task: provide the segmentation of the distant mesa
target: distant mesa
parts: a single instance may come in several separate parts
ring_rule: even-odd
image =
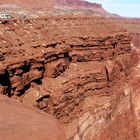
[[[105,16],[116,16],[115,14],[111,14],[104,9],[103,9],[102,5],[97,3],[93,3],[83,0],[40,0],[42,1],[34,0],[27,0],[29,1],[21,0],[1,0],[0,3],[0,13],[3,9],[4,11],[6,10],[10,13],[19,14],[20,16],[20,14],[24,16],[32,15],[36,16],[40,15],[44,16],[48,14],[48,12],[50,12],[56,15],[69,14],[83,13],[87,15]]]
[[[61,6],[65,6],[70,7],[76,9],[74,8],[81,9],[91,9],[91,10],[95,8],[102,8],[102,5],[101,4],[93,3],[87,1],[79,0],[56,0],[56,5]]]

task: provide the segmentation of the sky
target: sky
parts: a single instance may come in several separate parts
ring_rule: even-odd
[[[118,14],[121,16],[130,17],[140,17],[140,0],[87,0],[91,2],[101,3],[104,9],[105,9],[109,12],[113,13]]]

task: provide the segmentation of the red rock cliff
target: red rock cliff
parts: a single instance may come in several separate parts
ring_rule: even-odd
[[[78,7],[76,8],[87,9],[102,8],[101,4],[92,3],[87,1],[79,0],[41,0],[43,1],[33,0],[35,1],[31,0],[26,1],[20,0],[21,1],[17,0],[1,0],[0,3],[1,4],[10,4],[20,6],[24,6],[30,8],[28,7],[33,8],[41,8],[39,9],[43,8],[44,10],[45,6],[47,7],[57,5],[61,6],[65,6],[73,8],[74,8]]]
[[[85,140],[95,139],[98,140],[104,139],[123,140],[138,140],[137,125],[131,97],[131,87],[127,81],[127,79],[131,71],[131,47],[129,34],[111,23],[108,20],[96,18],[80,18],[62,17],[60,18],[50,18],[44,19],[2,22],[0,30],[0,36],[1,40],[0,45],[0,92],[31,106],[34,106],[52,115],[59,120],[65,129],[65,132],[68,140],[76,139]]]
[[[38,17],[50,14],[53,15],[68,15],[66,14],[75,15],[79,14],[82,15],[84,14],[88,15],[105,16],[109,16],[113,17],[115,16],[111,14],[104,9],[103,9],[101,4],[93,3],[87,1],[79,0],[40,0],[42,1],[34,0],[30,0],[26,1],[22,0],[1,0],[0,3],[0,10],[3,14],[3,12],[9,13],[13,15],[13,17],[23,18],[28,17]]]
[[[79,0],[56,0],[56,4],[58,5],[65,6],[73,8],[77,7],[78,10],[78,8],[83,9],[91,9],[98,8],[102,8],[102,5],[101,4],[93,3],[87,1]]]

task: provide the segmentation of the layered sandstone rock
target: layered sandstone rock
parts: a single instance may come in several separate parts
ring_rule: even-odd
[[[0,3],[0,12],[5,12],[10,14],[14,17],[19,18],[34,18],[51,15],[84,15],[88,16],[89,15],[96,16],[101,17],[99,16],[114,17],[118,17],[117,15],[109,13],[103,8],[101,4],[95,3],[90,2],[85,0],[40,0],[42,1],[34,0],[30,0],[26,1],[22,0],[1,0]]]
[[[119,26],[122,27],[127,30],[130,34],[132,41],[133,45],[133,49],[134,47],[138,48],[140,45],[140,19],[138,18],[113,18],[115,19],[111,18],[113,19],[108,19],[112,22],[115,22],[113,23],[117,25],[115,26]]]
[[[133,49],[132,51],[134,52],[135,51],[134,55],[133,56],[133,60],[135,60],[133,67],[131,71],[131,73],[129,81],[132,88],[132,98],[131,98],[133,105],[134,111],[137,119],[138,119],[137,123],[139,127],[140,125],[140,106],[139,101],[140,103],[139,88],[140,84],[139,83],[140,79],[139,75],[140,71],[140,64],[139,59],[140,51],[139,46],[140,48],[140,19],[132,18],[130,19],[125,19],[121,20],[120,24],[124,26],[130,33],[132,40],[131,45]],[[137,138],[140,139],[140,137]],[[140,135],[140,130],[139,133]]]
[[[0,32],[1,36],[0,49],[0,59],[1,63],[0,68],[0,92],[31,106],[35,106],[44,111],[51,114],[61,122],[65,129],[67,140],[82,140],[101,139],[104,137],[103,132],[106,132],[106,140],[119,138],[119,140],[129,139],[134,140],[138,139],[136,119],[134,110],[131,99],[131,87],[127,81],[129,75],[130,75],[132,63],[131,58],[131,42],[129,34],[111,23],[108,20],[96,18],[80,18],[63,17],[59,18],[52,18],[33,20],[16,21],[11,21],[1,24]],[[115,123],[119,127],[113,127]],[[130,131],[130,135],[126,134]],[[115,134],[116,131],[118,135]]]
[[[133,43],[135,47],[139,47],[140,45],[140,33],[131,33],[132,39],[133,39]]]

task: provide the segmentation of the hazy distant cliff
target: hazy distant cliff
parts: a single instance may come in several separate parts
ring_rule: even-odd
[[[20,15],[21,14],[29,16],[34,15],[36,15],[35,14],[39,16],[42,15],[47,15],[47,12],[50,11],[55,14],[68,14],[75,13],[73,14],[80,13],[84,13],[92,15],[96,15],[101,16],[99,15],[110,16],[115,16],[109,13],[104,9],[103,9],[101,4],[93,3],[87,1],[77,0],[44,0],[40,1],[36,0],[30,0],[26,1],[22,0],[3,0],[1,1],[0,2],[0,11],[3,10],[5,11],[6,10],[11,13],[18,14]]]

